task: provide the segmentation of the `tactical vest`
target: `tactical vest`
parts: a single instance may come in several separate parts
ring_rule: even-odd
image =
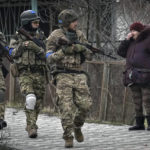
[[[70,55],[65,55],[65,56],[61,61],[57,63],[58,66],[66,69],[71,69],[76,70],[81,69],[81,54],[79,53],[75,53]],[[61,29],[59,30],[62,30],[64,37],[68,39],[73,42],[79,41],[80,34],[77,32],[72,32],[74,33],[70,32],[65,32]],[[81,40],[80,42],[82,42]]]
[[[24,48],[26,49],[22,49],[21,55],[17,58],[15,58],[15,63],[17,64],[18,68],[18,69],[24,67],[29,67],[36,66],[38,69],[38,66],[45,66],[46,62],[46,60],[44,59],[40,59],[38,55],[33,51],[30,49]],[[17,36],[19,43],[21,43],[25,41],[28,41],[28,39],[24,36],[20,34],[17,35]],[[35,37],[38,39],[40,39],[42,41],[44,40],[44,36],[40,34],[43,34],[41,33],[36,33]]]

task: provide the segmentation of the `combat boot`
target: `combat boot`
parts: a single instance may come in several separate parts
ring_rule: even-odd
[[[138,117],[134,118],[136,119],[136,125],[132,127],[129,128],[130,131],[139,130],[145,130],[144,123],[144,119],[146,118],[142,117]]]
[[[31,138],[36,138],[37,136],[37,129],[36,128],[32,128],[29,126],[27,126],[26,129],[27,133],[28,131],[28,136]]]
[[[147,122],[148,125],[147,130],[150,131],[150,116],[146,116]]]
[[[73,138],[71,137],[67,137],[69,138],[65,138],[65,148],[72,148],[73,146]]]
[[[84,141],[84,137],[82,133],[81,128],[74,128],[74,133],[75,139],[79,142],[83,142]]]
[[[6,127],[7,127],[7,122],[2,119],[0,119],[0,130]]]

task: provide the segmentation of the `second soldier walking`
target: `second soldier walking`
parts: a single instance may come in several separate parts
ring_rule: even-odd
[[[68,41],[75,42],[87,43],[85,37],[81,31],[77,29],[78,17],[74,10],[70,9],[66,9],[59,14],[58,19],[60,25],[60,29],[54,30],[48,38],[47,45],[47,55],[46,53],[47,60],[50,65],[52,75],[56,86],[57,102],[61,115],[61,121],[64,133],[63,134],[63,138],[65,141],[65,148],[73,147],[73,137],[72,133],[74,132],[75,139],[79,142],[83,142],[84,138],[81,129],[85,121],[85,119],[92,103],[89,88],[87,83],[88,79],[87,74],[81,69],[81,65],[86,59],[91,60],[92,58],[92,52],[85,47],[81,45],[77,44],[69,45],[62,45],[58,42],[60,38],[62,38]]]

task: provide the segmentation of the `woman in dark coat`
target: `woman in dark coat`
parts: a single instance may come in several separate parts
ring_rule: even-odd
[[[134,105],[135,105],[135,113],[136,125],[132,127],[129,128],[129,130],[145,130],[144,121],[145,118],[143,112],[143,106],[145,107],[147,122],[148,122],[148,126],[147,130],[150,130],[150,27],[146,26],[139,22],[134,22],[130,27],[130,32],[127,36],[125,40],[121,42],[121,43],[118,50],[118,55],[122,56],[122,57],[126,58],[126,69],[124,73],[123,74],[123,81],[125,86],[129,86],[132,92]]]

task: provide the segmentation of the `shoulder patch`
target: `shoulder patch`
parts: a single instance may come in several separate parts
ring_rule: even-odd
[[[60,36],[64,36],[64,34],[62,30],[61,29],[58,29],[54,30],[51,34],[51,36],[60,37]]]

